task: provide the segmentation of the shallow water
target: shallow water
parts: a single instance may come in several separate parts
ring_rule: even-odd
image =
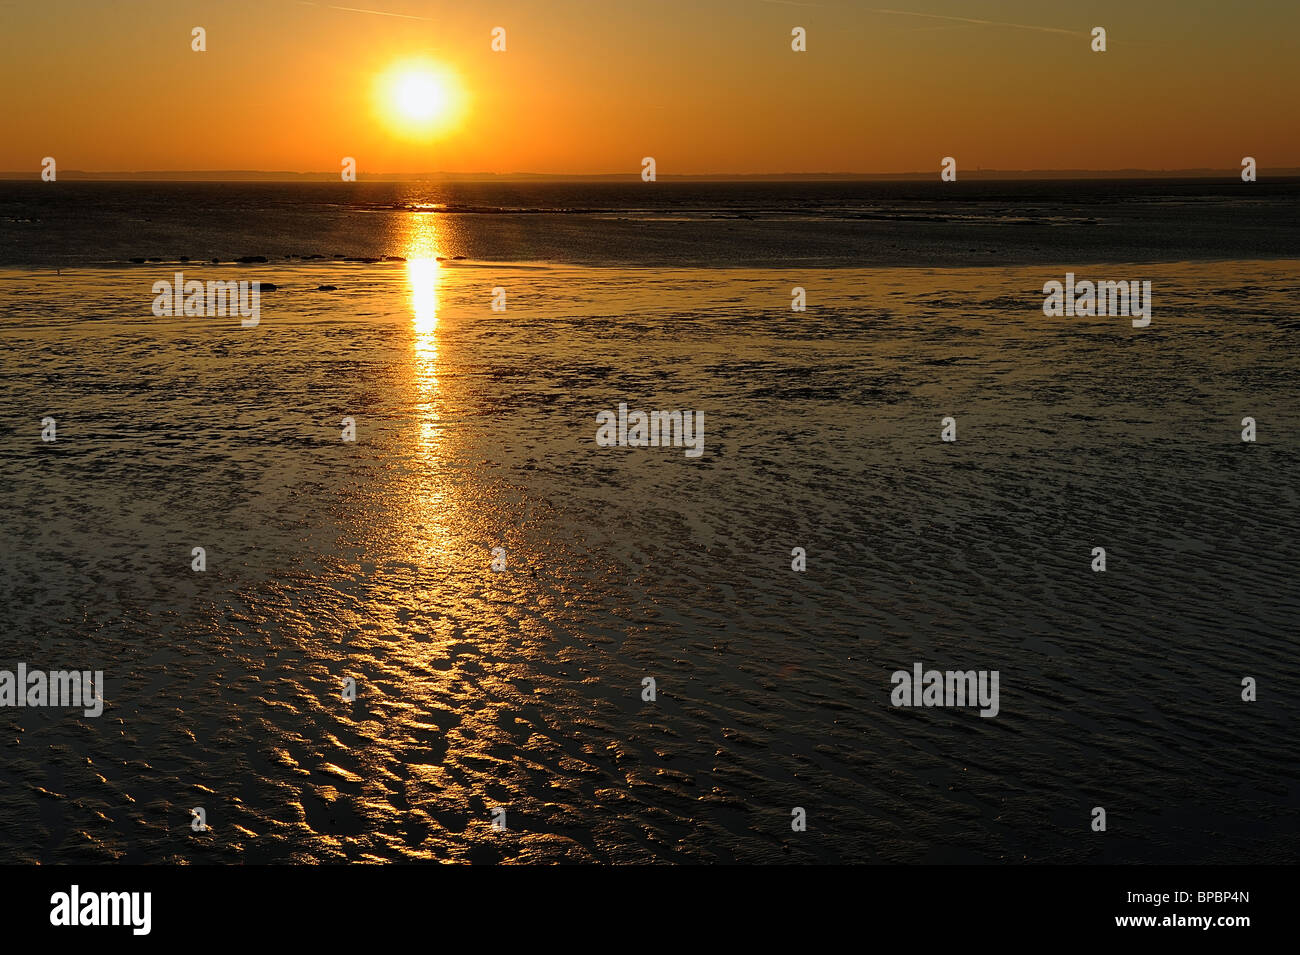
[[[60,268],[123,264],[134,259],[211,261],[260,255],[274,261],[295,257],[461,256],[495,263],[540,261],[599,267],[749,267],[974,266],[1300,257],[1300,179],[1267,176],[1255,183],[1210,179],[912,182],[356,182],[255,183],[0,181],[0,264]]]
[[[0,709],[0,861],[636,860],[961,862],[1294,861],[1297,854],[1296,609],[1297,262],[1116,266],[1096,277],[1153,280],[1153,323],[1042,316],[1042,283],[1067,269],[645,270],[435,263],[186,269],[187,277],[274,280],[256,329],[229,318],[154,318],[150,285],[173,267],[0,272],[4,623],[0,666],[104,669],[106,706],[98,720],[68,710]],[[941,669],[998,669],[1002,712],[890,707],[890,674],[917,661]],[[704,411],[705,454],[595,446],[595,413],[618,406]],[[1238,699],[1244,675],[1258,678],[1259,702]],[[1240,442],[1242,416],[1258,419],[1258,443]],[[788,308],[794,284],[808,289],[808,312]],[[945,415],[958,418],[958,442],[938,440]],[[39,441],[44,415],[58,419],[58,442]],[[1105,835],[1088,829],[1096,805],[1110,813]],[[207,572],[190,571],[191,547],[207,548]],[[808,810],[808,832],[790,831],[794,806]],[[1096,545],[1109,554],[1105,575],[1088,568]],[[508,312],[490,311],[495,286],[507,288]],[[794,546],[807,548],[807,572],[789,569]],[[190,830],[193,807],[205,808],[210,831]],[[358,441],[340,440],[342,417],[355,417]],[[495,806],[506,807],[507,832],[491,831]],[[645,676],[657,680],[658,701],[640,699]],[[340,699],[345,677],[356,679],[357,702]],[[505,548],[507,570],[491,569],[493,547]]]

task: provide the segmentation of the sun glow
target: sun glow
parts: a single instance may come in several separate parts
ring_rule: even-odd
[[[458,124],[465,107],[465,94],[455,74],[445,67],[428,60],[412,60],[396,64],[380,76],[376,93],[380,112],[395,133],[412,138],[427,138],[446,133]]]

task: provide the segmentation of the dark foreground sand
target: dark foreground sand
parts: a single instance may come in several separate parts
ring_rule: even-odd
[[[1133,330],[1126,318],[1044,318],[1041,287],[1069,266],[981,270],[691,271],[408,265],[194,270],[193,276],[274,280],[255,330],[230,319],[155,319],[149,286],[174,268],[0,272],[4,620],[0,666],[103,668],[108,703],[98,720],[69,711],[0,710],[0,861],[328,861],[332,859],[1179,862],[1294,861],[1298,852],[1295,616],[1298,440],[1296,261],[1092,267],[1093,277],[1151,279],[1156,300],[1151,327]],[[914,664],[1001,672],[1000,713],[890,707],[890,673]],[[705,412],[705,452],[596,447],[594,415],[618,405]],[[790,312],[791,286],[807,288],[810,311]],[[1258,678],[1259,702],[1240,701],[1242,676]],[[1089,831],[1092,807],[1108,809],[1109,832]],[[1093,546],[1107,548],[1108,573],[1089,570]],[[58,442],[38,440],[45,415],[58,419]],[[958,442],[938,440],[945,415],[958,419]],[[191,808],[205,807],[210,831],[191,832]],[[1258,420],[1258,443],[1239,440],[1245,415]],[[508,312],[489,310],[494,286],[508,289]],[[190,571],[192,547],[207,548],[207,573]],[[808,832],[791,832],[791,808],[807,809]],[[506,807],[508,831],[491,831],[491,807]],[[343,417],[356,418],[358,442],[339,440]],[[789,569],[794,546],[807,548],[807,572]],[[644,677],[657,680],[657,702],[641,701]],[[356,679],[358,701],[339,699],[344,678]],[[491,548],[505,548],[507,571],[493,572]]]

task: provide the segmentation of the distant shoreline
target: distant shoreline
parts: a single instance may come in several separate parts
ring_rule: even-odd
[[[230,170],[192,171],[89,172],[81,170],[59,170],[58,181],[109,182],[340,182],[339,172],[311,172],[306,173]],[[1135,169],[1109,170],[960,170],[960,179],[985,181],[1156,180],[1240,180],[1240,167],[1220,169],[1151,170]],[[531,182],[632,183],[641,181],[638,171],[612,174],[464,173],[405,173],[399,174],[359,173],[359,182]],[[938,169],[928,172],[873,174],[840,172],[834,173],[812,173],[659,175],[659,182],[915,182],[938,181]],[[1300,167],[1261,168],[1261,179],[1275,180],[1300,177]],[[24,171],[0,171],[0,181],[40,181],[40,168]]]

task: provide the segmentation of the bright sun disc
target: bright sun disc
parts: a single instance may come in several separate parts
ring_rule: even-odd
[[[417,62],[399,64],[384,74],[379,85],[379,96],[381,111],[395,131],[406,135],[421,136],[438,133],[449,129],[458,119],[462,98],[458,84],[451,73],[431,63]]]
[[[395,91],[397,108],[402,115],[413,122],[426,122],[436,118],[442,114],[446,105],[446,92],[438,81],[432,74],[422,73],[412,73],[400,78]]]

